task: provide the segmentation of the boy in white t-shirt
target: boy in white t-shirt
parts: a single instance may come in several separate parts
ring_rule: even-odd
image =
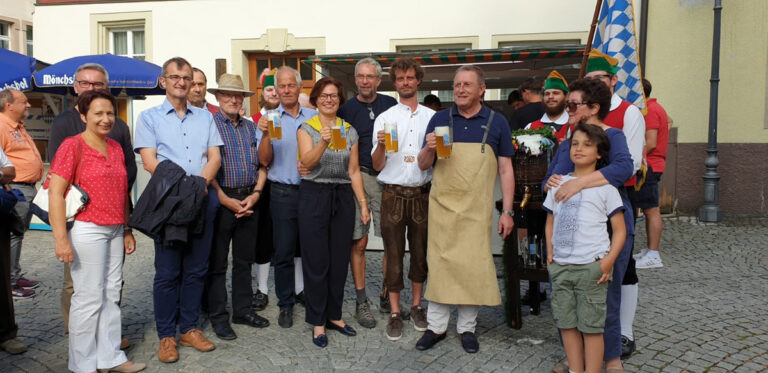
[[[569,366],[572,372],[595,371],[600,372],[602,365],[604,348],[602,335],[605,323],[607,290],[614,264],[625,241],[626,233],[622,211],[623,204],[617,189],[610,185],[584,189],[566,201],[556,202],[554,197],[559,187],[550,190],[544,203],[544,208],[548,213],[545,230],[548,253],[548,269],[552,282],[552,310],[557,325],[561,332]],[[570,157],[575,166],[572,174],[564,176],[561,184],[570,179],[588,175],[596,170],[607,159],[610,148],[609,139],[601,127],[588,124],[580,124],[575,128],[571,138]],[[607,223],[609,218],[613,230],[610,240]]]

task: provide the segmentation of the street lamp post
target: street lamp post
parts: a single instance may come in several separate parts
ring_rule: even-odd
[[[704,196],[704,203],[699,210],[699,220],[705,222],[717,222],[722,220],[722,212],[719,206],[719,181],[720,177],[717,172],[718,160],[717,136],[719,71],[721,17],[722,7],[722,0],[715,0],[714,13],[714,22],[711,75],[710,84],[710,99],[709,122],[707,154],[705,161],[706,170],[703,176]]]

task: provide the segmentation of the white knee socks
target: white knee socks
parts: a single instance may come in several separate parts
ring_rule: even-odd
[[[258,290],[265,294],[268,294],[268,282],[270,266],[270,263],[266,263],[264,264],[257,264],[257,274]]]
[[[631,340],[634,340],[632,324],[634,320],[638,302],[638,284],[634,284],[632,285],[622,285],[621,290],[620,320],[621,328],[621,335],[626,337]]]
[[[302,259],[299,257],[295,258],[294,257],[295,273],[294,271],[295,279],[295,294],[299,294],[303,291],[304,287],[303,275],[302,264]]]

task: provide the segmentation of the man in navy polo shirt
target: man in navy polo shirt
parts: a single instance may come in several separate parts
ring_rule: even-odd
[[[349,100],[339,109],[338,116],[351,124],[359,134],[359,154],[360,168],[362,173],[366,198],[374,225],[374,232],[376,236],[381,237],[380,219],[380,207],[382,188],[377,179],[378,173],[374,170],[371,156],[374,122],[377,116],[391,107],[396,105],[397,101],[392,97],[377,94],[377,89],[381,82],[382,69],[379,63],[371,57],[360,60],[355,66],[355,83],[359,93],[353,98]],[[357,206],[356,223],[353,235],[354,242],[350,258],[350,263],[355,284],[357,304],[356,311],[356,318],[360,325],[367,328],[374,328],[376,323],[370,311],[365,288],[365,252],[368,241],[368,234],[370,223],[362,224],[360,217],[360,207]],[[382,285],[382,292],[380,296],[380,312],[389,314],[390,308],[386,289]],[[386,262],[383,258],[382,267],[386,269]]]
[[[495,180],[499,174],[503,201],[503,209],[496,230],[504,238],[511,233],[514,225],[513,212],[514,178],[512,160],[514,152],[508,125],[502,114],[496,113],[482,104],[485,88],[483,69],[472,65],[464,65],[457,70],[454,79],[454,105],[449,109],[438,112],[431,119],[427,127],[424,145],[418,156],[419,167],[424,170],[434,167],[429,202],[427,260],[428,274],[425,298],[430,301],[427,314],[428,329],[416,344],[416,349],[425,350],[445,338],[452,305],[457,305],[458,311],[457,329],[464,350],[470,354],[479,351],[479,344],[474,334],[479,306],[493,306],[501,304],[501,300],[491,248],[492,221]],[[444,129],[443,143],[452,146],[449,158],[436,158],[436,130],[439,126],[441,134]]]

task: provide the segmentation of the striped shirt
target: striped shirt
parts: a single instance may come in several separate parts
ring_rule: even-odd
[[[213,117],[224,144],[221,148],[221,166],[218,172],[217,181],[222,187],[233,188],[239,188],[255,185],[258,179],[258,166],[259,168],[257,129],[254,123],[240,116],[236,124],[226,117],[219,110]]]

